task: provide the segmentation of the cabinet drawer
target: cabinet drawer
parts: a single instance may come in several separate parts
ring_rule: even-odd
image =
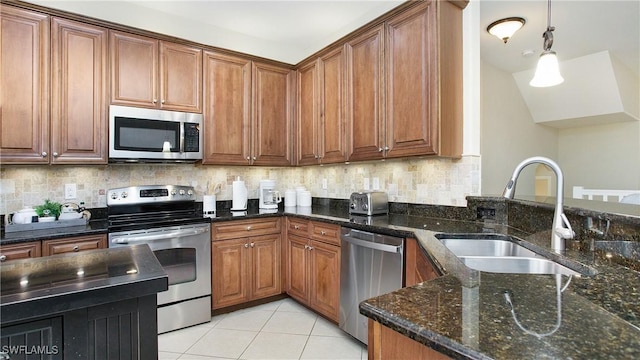
[[[309,235],[309,221],[301,219],[293,218],[287,218],[287,230],[288,234],[299,235],[299,236],[308,237]]]
[[[0,247],[0,262],[37,257],[41,257],[41,245],[39,241],[32,242],[15,244],[4,245]]]
[[[42,255],[46,256],[72,252],[76,252],[89,250],[106,248],[107,241],[106,240],[106,235],[98,235],[96,236],[85,236],[70,238],[51,240],[44,240],[42,243]]]
[[[220,222],[212,224],[212,240],[222,240],[252,236],[279,233],[281,232],[281,218],[267,218],[265,219],[256,219]]]
[[[340,226],[338,225],[319,222],[309,221],[310,231],[310,235],[312,239],[340,246]]]

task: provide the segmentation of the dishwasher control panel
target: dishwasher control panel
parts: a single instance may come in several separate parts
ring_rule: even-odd
[[[365,192],[355,192],[350,195],[349,214],[370,215],[388,214],[388,197],[386,192],[380,191],[367,191]]]

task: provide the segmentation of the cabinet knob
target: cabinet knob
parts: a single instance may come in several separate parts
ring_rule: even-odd
[[[322,236],[326,235],[326,233],[323,229],[320,233],[322,234],[320,235],[324,235]]]
[[[165,104],[165,100],[164,99],[160,101],[162,102],[160,103]]]
[[[57,157],[60,155],[56,152],[54,152],[53,155],[53,157]]]
[[[77,252],[81,249],[78,248],[80,247],[76,245],[76,246],[73,247],[73,251],[76,252]]]
[[[251,160],[250,156],[247,156],[246,159],[248,161],[250,161]]]
[[[252,249],[255,245],[255,244],[253,241],[250,245]]]
[[[153,99],[152,101],[155,105],[157,103],[157,99]]]
[[[305,243],[305,248],[304,246],[305,250],[307,250],[309,249],[309,245],[306,245]]]
[[[294,225],[294,229],[299,229],[299,225]]]
[[[4,262],[7,258],[6,255],[0,255],[0,262]]]
[[[384,150],[387,151],[389,151],[391,149],[387,146],[385,146]]]
[[[248,248],[249,246],[248,242],[247,244],[246,242],[244,245],[245,248]]]
[[[384,151],[383,150],[383,148],[381,147],[377,150],[380,152]]]
[[[255,161],[257,158],[256,156],[253,156],[252,159],[253,160]]]
[[[41,154],[41,155],[43,158],[47,156],[48,155],[46,151],[45,153],[44,150]]]
[[[249,231],[253,228],[251,226],[247,226],[247,231]]]
[[[310,251],[314,249],[312,246],[308,246],[308,250],[310,250]]]

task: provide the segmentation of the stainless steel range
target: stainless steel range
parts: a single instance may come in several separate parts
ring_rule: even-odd
[[[148,244],[169,276],[169,289],[158,294],[158,334],[210,321],[211,315],[211,257],[210,220],[204,217],[196,211],[194,188],[187,186],[161,185],[151,185],[109,189],[107,203],[109,227],[109,248],[143,243]]]

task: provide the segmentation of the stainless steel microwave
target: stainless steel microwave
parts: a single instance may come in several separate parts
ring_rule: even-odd
[[[202,114],[111,105],[109,109],[109,162],[194,162],[202,159],[203,149],[203,141],[202,126],[203,118]]]

